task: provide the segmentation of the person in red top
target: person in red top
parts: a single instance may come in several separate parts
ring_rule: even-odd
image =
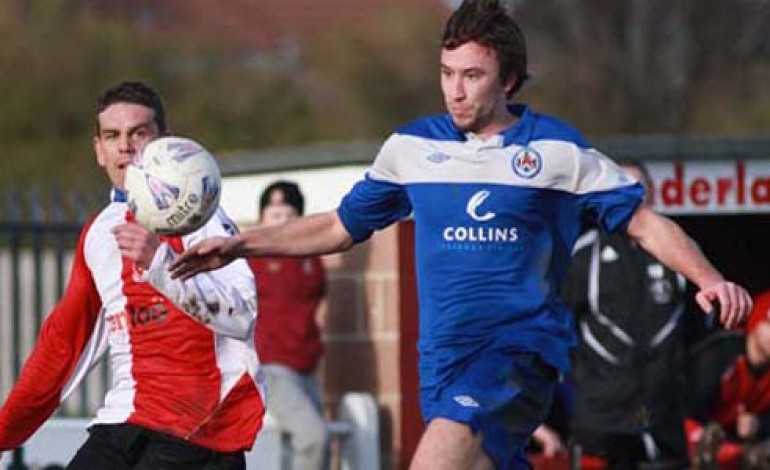
[[[690,440],[696,449],[695,462],[712,461],[721,468],[733,468],[743,459],[744,468],[755,468],[746,462],[762,461],[765,466],[757,468],[770,468],[770,372],[770,290],[766,290],[755,297],[754,306],[746,326],[746,335],[725,334],[715,340],[712,354],[703,354],[704,367],[694,393],[694,418],[701,423],[708,423],[704,431],[695,421],[688,423]],[[724,441],[721,446],[704,444],[707,440]],[[708,452],[717,453],[712,456],[700,455]]]
[[[252,258],[247,261],[256,275],[259,310],[255,335],[258,353],[266,376],[268,411],[280,429],[290,436],[293,470],[314,470],[326,467],[327,432],[321,404],[319,385],[314,374],[322,353],[320,329],[316,321],[316,313],[325,293],[325,274],[323,265],[318,255],[299,258],[283,257]],[[264,190],[259,201],[260,223],[266,227],[281,224],[304,214],[304,198],[297,184],[286,181],[275,181]]]
[[[250,450],[261,427],[264,411],[261,374],[253,339],[256,298],[253,275],[246,262],[180,283],[171,279],[166,271],[175,254],[204,237],[234,233],[235,226],[220,208],[203,227],[185,236],[159,237],[133,221],[124,186],[126,169],[149,141],[168,134],[163,103],[156,91],[142,82],[123,82],[108,89],[97,99],[93,143],[97,162],[105,171],[113,186],[109,203],[82,229],[65,293],[43,323],[37,341],[14,386],[0,409],[0,452],[21,446],[50,416],[104,354],[111,364],[112,383],[89,429],[89,436],[67,467],[72,470],[142,470],[173,469],[246,470],[244,451]]]

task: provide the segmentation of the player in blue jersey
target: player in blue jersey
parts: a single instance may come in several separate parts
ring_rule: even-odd
[[[571,316],[556,294],[571,257],[581,218],[589,211],[606,232],[624,230],[664,263],[685,275],[700,288],[696,299],[705,311],[717,300],[721,306],[720,319],[729,328],[743,321],[752,304],[746,290],[724,279],[677,224],[640,205],[644,189],[564,123],[509,101],[528,76],[525,40],[518,26],[496,0],[465,0],[447,21],[440,56],[441,86],[448,114],[419,119],[396,130],[383,145],[367,175],[345,196],[337,210],[304,217],[282,226],[250,230],[234,237],[205,240],[179,257],[171,274],[184,278],[203,270],[214,269],[243,256],[324,254],[345,250],[385,227],[413,213],[416,230],[416,259],[420,312],[420,401],[427,427],[413,458],[411,469],[516,469],[529,467],[522,449],[546,413],[559,375],[568,369],[568,350],[576,343]]]

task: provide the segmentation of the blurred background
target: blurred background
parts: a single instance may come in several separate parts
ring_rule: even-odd
[[[151,0],[1,0],[0,5],[0,152],[3,161],[0,186],[6,190],[20,185],[106,187],[106,180],[92,161],[93,99],[105,86],[122,79],[143,79],[155,85],[166,98],[174,132],[194,136],[225,159],[231,151],[386,136],[394,125],[419,115],[443,111],[438,84],[437,56],[443,23],[456,1],[424,0]],[[532,79],[518,99],[571,121],[589,136],[652,133],[740,135],[766,133],[770,125],[770,8],[766,0],[516,0],[511,3],[529,41]]]

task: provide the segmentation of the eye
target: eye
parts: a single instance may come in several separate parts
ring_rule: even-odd
[[[153,137],[149,129],[145,128],[140,128],[135,131],[132,135],[132,139],[138,140],[142,140]]]

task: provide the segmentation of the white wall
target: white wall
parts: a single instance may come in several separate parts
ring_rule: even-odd
[[[336,208],[342,198],[355,183],[363,177],[367,166],[343,166],[331,168],[303,170],[298,170],[242,176],[224,177],[221,204],[227,212],[238,224],[247,225],[256,223],[258,214],[258,198],[265,187],[277,179],[284,179],[294,181],[299,185],[305,196],[306,204],[305,210],[307,214],[329,210]]]

